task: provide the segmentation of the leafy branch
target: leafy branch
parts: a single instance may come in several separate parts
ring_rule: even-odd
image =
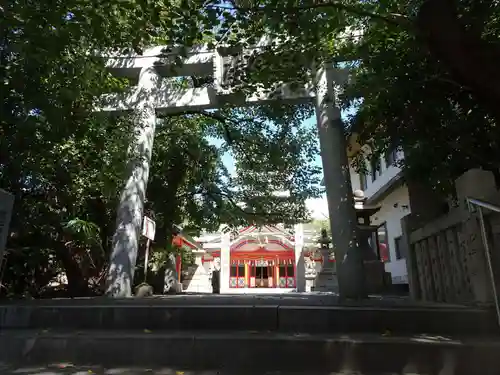
[[[290,5],[284,6],[274,6],[268,5],[262,6],[246,7],[238,6],[235,1],[231,1],[231,5],[210,5],[210,7],[230,10],[233,9],[244,13],[249,12],[263,13],[272,12],[280,12],[286,14],[297,14],[303,11],[316,9],[331,8],[338,9],[359,16],[383,21],[387,23],[402,26],[408,29],[413,29],[412,20],[408,17],[399,13],[392,13],[382,14],[368,10],[362,6],[356,6],[348,5],[341,1],[335,1],[317,2],[310,4],[295,6]]]

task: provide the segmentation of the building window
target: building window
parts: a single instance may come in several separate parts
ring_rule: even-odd
[[[397,156],[397,149],[393,149],[391,150],[387,150],[385,154],[385,162],[387,167],[389,167],[395,164],[398,159]]]
[[[381,165],[380,158],[377,157],[372,159],[370,164],[371,168],[371,174],[372,182],[376,180],[379,175],[380,177],[381,171]]]
[[[237,267],[235,266],[231,266],[230,269],[230,277],[237,277]]]
[[[244,288],[247,286],[246,284],[245,269],[245,265],[241,264],[239,265],[232,265],[230,268],[229,288]]]
[[[279,274],[278,281],[277,279],[278,285],[276,285],[280,288],[291,288],[295,287],[295,268],[293,264],[288,264],[290,265],[280,265],[278,270]]]
[[[396,259],[401,259],[406,258],[406,245],[404,241],[403,240],[402,236],[400,236],[394,239],[395,243],[395,251]]]
[[[287,277],[294,277],[294,265],[288,265],[287,268]]]
[[[284,266],[286,265],[283,265],[279,266],[279,277],[294,277],[294,266],[292,265]]]
[[[230,267],[230,277],[245,277],[245,266],[243,265],[235,265]]]
[[[378,227],[377,232],[377,246],[378,250],[379,258],[382,262],[390,262],[390,254],[388,242],[387,226],[386,223],[384,223]]]

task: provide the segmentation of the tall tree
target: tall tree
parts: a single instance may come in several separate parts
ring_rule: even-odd
[[[369,32],[372,27],[378,27],[383,24],[411,35],[415,49],[426,51],[457,83],[466,88],[477,98],[491,115],[498,120],[499,113],[497,104],[500,98],[499,84],[500,74],[494,62],[500,56],[500,48],[497,43],[498,17],[498,2],[485,0],[410,0],[406,1],[386,0],[382,1],[338,0],[315,1],[239,0],[221,1],[215,0],[206,5],[211,9],[232,14],[225,22],[220,31],[238,30],[233,36],[233,40],[241,41],[245,35],[250,43],[256,38],[265,35],[281,39],[281,46],[272,48],[274,52],[270,56],[279,56],[271,67],[289,75],[295,59],[288,59],[293,64],[284,64],[283,57],[288,56],[335,60],[339,58],[360,58],[340,48],[353,39],[353,32]],[[347,52],[347,56],[338,54]]]
[[[152,175],[148,189],[148,199],[161,222],[168,239],[172,225],[185,222],[193,229],[215,230],[223,223],[235,225],[270,222],[298,221],[309,218],[305,200],[319,195],[319,170],[313,163],[317,150],[312,129],[308,129],[302,122],[305,113],[290,107],[278,106],[241,109],[223,109],[217,112],[203,112],[195,114],[181,114],[164,118],[160,124],[154,149]],[[230,174],[222,160],[230,156],[236,167],[236,175]],[[286,193],[279,197],[269,189],[270,184],[275,186],[274,192]],[[164,195],[169,199],[161,199]]]
[[[8,243],[9,257],[3,282],[16,294],[44,295],[45,287],[62,272],[67,276],[70,296],[85,295],[98,285],[106,269],[118,193],[121,188],[128,145],[131,140],[131,120],[126,116],[111,118],[91,114],[96,98],[105,93],[122,89],[128,82],[109,76],[101,58],[95,57],[92,51],[140,51],[146,46],[159,42],[188,45],[211,38],[220,21],[196,2],[136,2],[131,0],[104,2],[27,2],[13,1],[1,8],[0,43],[0,98],[2,102],[0,148],[0,186],[17,195],[11,233]],[[282,179],[281,174],[296,174],[304,166],[302,181],[308,181],[285,202],[296,215],[306,216],[302,201],[318,192],[314,187],[316,171],[303,164],[309,160],[303,147],[281,148],[257,132],[248,132],[239,122],[252,126],[250,118],[260,112],[258,124],[254,123],[262,133],[281,130],[286,141],[297,131],[306,140],[310,138],[297,126],[306,109],[297,111],[279,107],[261,108],[252,112],[228,108],[218,113],[186,114],[165,118],[159,126],[148,196],[150,209],[156,212],[162,231],[161,237],[167,244],[171,224],[178,221],[185,222],[196,229],[215,227],[223,220],[237,223],[259,219],[256,215],[241,208],[239,192],[251,188],[252,181],[236,181],[229,176],[221,160],[227,149],[238,159],[243,153],[256,161],[246,165],[247,170],[260,167],[259,158],[269,149],[274,149],[271,164],[291,163],[288,169],[282,167],[276,178]],[[215,146],[209,139],[219,139],[220,146]],[[272,122],[286,115],[287,120]],[[267,141],[259,146],[254,140]],[[288,211],[274,207],[285,215]]]
[[[377,1],[341,0],[309,1],[234,0],[230,1],[213,1],[208,6],[219,12],[230,12],[231,16],[223,25],[222,30],[239,30],[225,38],[226,42],[246,40],[248,44],[267,34],[281,42],[266,49],[254,72],[245,76],[247,80],[267,78],[269,84],[274,80],[288,80],[293,76],[305,79],[310,78],[299,65],[307,61],[355,61],[351,65],[356,78],[344,97],[344,105],[356,104],[360,110],[352,120],[359,132],[364,127],[360,140],[371,145],[376,153],[384,152],[388,147],[403,146],[407,152],[407,172],[432,177],[434,186],[445,188],[450,186],[450,181],[464,170],[476,166],[491,170],[498,175],[498,139],[496,127],[500,119],[498,108],[500,75],[495,62],[500,55],[499,38],[499,5],[497,1],[481,0],[415,0],[403,1],[389,0]],[[433,163],[429,162],[428,150],[433,149]]]
[[[362,59],[352,66],[355,79],[347,89],[343,98],[346,106],[358,104],[358,111],[351,119],[352,129],[360,133],[360,142],[368,144],[376,156],[397,147],[404,148],[405,159],[402,163],[409,178],[425,178],[435,188],[449,191],[455,178],[467,169],[478,167],[497,172],[500,161],[497,155],[499,134],[496,125],[496,120],[486,106],[466,87],[457,82],[451,74],[425,50],[415,48],[415,41],[412,36],[398,28],[383,24],[376,24],[365,32],[357,50]]]
[[[14,215],[12,223],[13,233],[9,242],[10,259],[6,277],[10,272],[17,292],[31,288],[30,294],[40,293],[30,285],[43,285],[62,268],[66,271],[71,294],[79,295],[87,293],[88,284],[76,255],[83,247],[71,237],[77,236],[78,230],[71,231],[65,224],[78,217],[94,221],[99,225],[103,243],[107,237],[117,181],[121,179],[122,164],[129,141],[128,119],[109,120],[88,115],[92,109],[96,98],[104,93],[122,88],[125,82],[113,78],[105,71],[103,61],[94,55],[92,51],[139,49],[153,42],[159,32],[165,40],[180,41],[178,31],[185,31],[183,38],[187,42],[195,40],[197,36],[187,32],[189,21],[171,33],[168,21],[182,13],[180,4],[111,1],[83,3],[76,1],[13,1],[2,4],[0,11],[0,98],[1,102],[0,121],[0,185],[16,195]]]

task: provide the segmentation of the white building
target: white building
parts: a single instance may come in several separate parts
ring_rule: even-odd
[[[353,190],[363,190],[367,199],[367,204],[381,206],[380,210],[371,217],[371,224],[379,226],[376,242],[378,241],[380,258],[384,261],[386,271],[391,272],[392,284],[408,284],[408,274],[406,264],[406,250],[401,239],[402,233],[401,219],[411,212],[408,188],[403,184],[402,171],[395,163],[404,157],[403,152],[399,151],[393,151],[367,164],[365,173],[357,173],[351,166],[351,181]]]

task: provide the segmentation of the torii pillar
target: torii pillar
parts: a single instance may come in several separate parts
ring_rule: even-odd
[[[305,271],[304,257],[303,253],[304,245],[304,233],[303,224],[296,224],[294,230],[294,241],[295,267],[296,289],[297,292],[305,292],[306,288]]]
[[[106,295],[113,297],[128,297],[132,295],[133,279],[143,218],[143,212],[156,124],[155,95],[152,95],[159,87],[161,81],[153,65],[142,69],[139,76],[137,100],[134,119],[134,130],[136,137],[129,150],[129,160],[127,166],[127,176],[117,212],[116,229],[113,239],[109,270],[106,281]]]
[[[222,233],[221,238],[220,261],[220,294],[229,293],[230,269],[230,251],[231,243],[230,232],[228,231]]]
[[[346,151],[346,142],[343,123],[341,117],[340,109],[335,105],[335,83],[340,80],[338,70],[325,64],[315,70],[316,102],[316,112],[321,156],[322,160],[332,238],[332,243],[335,253],[339,293],[344,298],[366,298],[364,267],[358,242],[356,213],[355,213],[348,159]],[[334,275],[322,275],[326,278],[330,278]]]
[[[149,173],[156,119],[156,109],[167,108],[174,110],[183,108],[198,109],[219,107],[218,97],[222,97],[225,102],[231,99],[231,93],[204,88],[187,89],[175,103],[165,99],[165,94],[161,87],[161,80],[156,71],[153,61],[140,59],[134,63],[140,66],[142,62],[146,61],[140,72],[138,85],[134,95],[126,101],[102,110],[107,111],[116,111],[132,109],[136,112],[134,133],[138,136],[131,148],[127,179],[119,204],[112,252],[107,280],[106,295],[113,297],[127,297],[132,294],[133,278],[138,249],[138,242],[141,230],[146,189]],[[364,295],[364,279],[362,259],[358,250],[356,217],[354,211],[348,163],[345,147],[346,143],[339,109],[335,107],[334,98],[335,71],[332,66],[316,70],[316,94],[312,95],[308,87],[297,90],[285,89],[289,93],[279,100],[288,100],[292,102],[309,101],[315,96],[318,127],[332,233],[333,243],[336,254],[340,291],[343,296],[360,298]],[[214,58],[208,58],[206,53],[200,54],[196,52],[186,61],[193,69],[215,64],[216,82],[222,82],[224,64],[223,58],[214,50]],[[246,98],[244,105],[263,104],[276,99],[260,94]],[[225,282],[221,270],[221,289]],[[236,94],[232,99],[239,99]]]

